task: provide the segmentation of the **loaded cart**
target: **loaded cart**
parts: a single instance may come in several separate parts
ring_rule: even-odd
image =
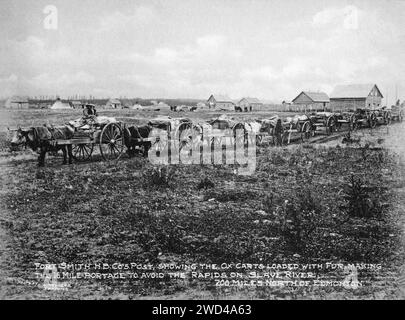
[[[75,160],[80,161],[85,161],[91,158],[95,147],[98,147],[101,155],[104,160],[117,160],[121,157],[125,147],[123,131],[123,125],[121,122],[117,122],[114,118],[90,116],[92,117],[84,118],[69,122],[69,124],[75,128],[75,132],[72,138],[68,140],[57,140],[55,144],[62,145],[72,145],[72,153]]]
[[[384,107],[382,108],[372,110],[375,115],[376,120],[377,124],[384,124],[386,125],[390,124],[391,120],[391,112]]]
[[[248,130],[245,123],[236,121],[236,120],[230,118],[225,115],[222,115],[216,118],[210,120],[203,133],[204,138],[208,138],[211,142],[217,144],[222,143],[223,139],[227,139],[231,141],[232,144],[236,143],[244,146],[248,144]]]
[[[286,119],[282,124],[283,128],[282,140],[282,144],[285,145],[290,144],[291,141],[298,138],[301,142],[306,141],[312,136],[314,135],[315,130],[312,122],[310,118],[306,115],[302,115],[300,116],[295,116],[294,118],[288,117]]]
[[[328,135],[330,135],[337,130],[337,121],[336,117],[333,113],[327,112],[317,112],[309,116],[313,129],[314,132],[323,131]]]
[[[169,141],[172,142],[172,147],[176,148],[179,151],[186,146],[188,146],[201,140],[203,128],[188,118],[174,118],[162,116],[157,118],[156,118],[149,121],[148,126],[152,128],[150,139],[152,146],[157,152],[169,147]]]
[[[362,127],[375,128],[377,124],[378,120],[377,119],[377,115],[373,110],[367,109],[358,109],[354,111],[355,120],[354,123],[354,129],[357,129]]]
[[[276,116],[267,119],[263,119],[258,121],[260,127],[256,135],[256,141],[259,146],[264,139],[268,139],[271,145],[277,146],[282,144],[282,138],[284,130],[281,117]]]
[[[395,105],[393,105],[390,110],[391,120],[394,121],[402,122],[403,118],[403,110],[401,106],[402,105],[397,104]]]
[[[335,118],[336,122],[336,130],[340,132],[343,128],[343,126],[347,126],[347,130],[351,131],[355,129],[355,114],[352,112],[348,111],[344,111],[342,112],[338,112],[334,113]]]

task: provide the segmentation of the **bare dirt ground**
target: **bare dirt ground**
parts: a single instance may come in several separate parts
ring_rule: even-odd
[[[353,143],[343,144],[341,136],[321,144],[293,145],[281,148],[271,148],[265,145],[257,149],[257,166],[252,176],[236,176],[231,166],[173,166],[168,169],[169,180],[161,185],[151,179],[156,171],[150,163],[140,158],[122,158],[117,164],[98,161],[62,166],[60,157],[50,157],[47,168],[36,168],[36,156],[28,151],[9,153],[6,141],[6,127],[40,125],[46,122],[60,124],[80,116],[80,112],[39,110],[1,111],[0,130],[1,205],[0,210],[0,297],[7,299],[199,299],[402,299],[403,289],[398,281],[404,261],[405,145],[403,141],[405,125],[400,124],[360,130],[352,135]],[[129,281],[125,280],[68,280],[69,290],[44,290],[43,280],[35,277],[35,263],[175,263],[179,264],[236,262],[253,263],[358,263],[381,264],[381,270],[361,270],[358,277],[365,285],[355,289],[336,287],[309,287],[299,288],[273,287],[217,287],[212,280],[190,279]],[[132,123],[144,123],[161,112],[138,112],[129,110],[99,112]],[[172,116],[187,116],[200,120],[212,118],[218,114],[180,113]],[[345,277],[341,271],[320,273],[320,277]],[[240,117],[249,118],[269,116],[264,114],[234,114]]]

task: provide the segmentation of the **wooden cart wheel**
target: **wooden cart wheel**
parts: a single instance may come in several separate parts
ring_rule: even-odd
[[[99,145],[101,154],[104,160],[110,161],[111,160],[118,160],[122,155],[123,151],[125,147],[123,130],[120,124],[116,123],[110,123],[105,125],[101,133]]]
[[[377,118],[375,113],[371,113],[370,117],[369,118],[369,124],[370,128],[375,128],[377,124]]]
[[[88,160],[91,158],[94,146],[92,145],[94,144],[78,144],[72,146],[72,154],[74,159],[79,162],[83,162]]]
[[[248,143],[247,132],[243,123],[237,123],[237,124],[233,126],[232,131],[233,131],[233,135],[235,142],[235,144],[244,146]]]
[[[290,123],[285,126],[285,128],[283,125],[283,130],[281,138],[281,144],[282,146],[290,144],[292,133],[293,125],[294,124]]]
[[[304,142],[309,140],[311,136],[311,125],[309,121],[307,121],[303,124],[302,129],[301,136],[301,140]]]
[[[150,134],[151,139],[152,138],[150,151],[156,152],[157,156],[160,156],[164,151],[168,153],[168,146],[169,140],[168,135],[168,131],[160,129],[153,129]]]
[[[175,143],[177,144],[178,142],[178,150],[181,151],[184,147],[188,150],[194,146],[195,144],[199,144],[202,140],[202,128],[192,123],[186,122],[188,123],[184,123],[180,124],[175,135],[176,139]]]

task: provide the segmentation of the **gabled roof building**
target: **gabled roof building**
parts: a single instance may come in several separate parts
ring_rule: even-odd
[[[340,110],[373,109],[380,108],[383,96],[380,90],[376,84],[352,84],[348,85],[337,85],[330,95],[331,104],[331,108],[336,111]]]

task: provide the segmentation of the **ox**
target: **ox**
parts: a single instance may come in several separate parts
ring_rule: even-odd
[[[67,126],[55,127],[48,128],[48,127],[43,126],[41,127],[33,127],[26,129],[18,128],[15,132],[11,140],[11,147],[15,148],[20,145],[25,145],[39,153],[38,164],[41,167],[45,165],[46,152],[56,152],[62,149],[63,155],[63,164],[67,164],[67,160],[72,164],[72,145],[57,145],[55,139],[59,139],[66,140],[72,138],[74,131],[71,127]],[[67,159],[68,155],[69,159]]]
[[[148,138],[150,133],[152,130],[151,126],[146,125],[144,126],[134,126],[126,127],[124,131],[124,141],[127,148],[127,152],[130,157],[134,155],[136,151],[136,147],[141,149],[144,157],[148,157],[148,152],[151,147],[151,142],[143,139]]]

